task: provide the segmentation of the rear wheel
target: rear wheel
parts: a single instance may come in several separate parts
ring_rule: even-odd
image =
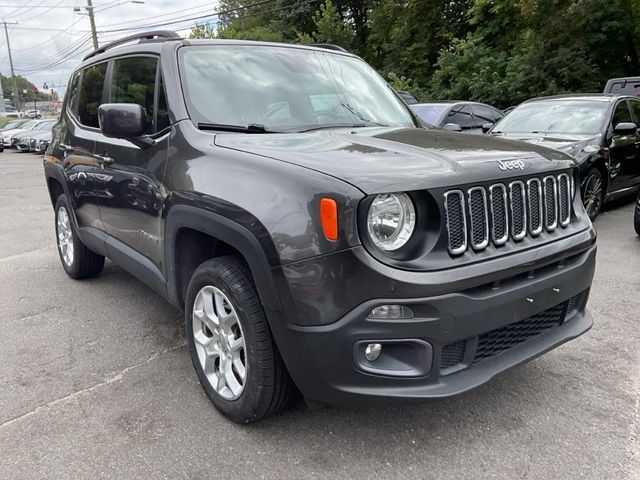
[[[597,168],[592,168],[587,174],[581,184],[581,191],[583,204],[586,212],[591,220],[594,220],[600,212],[604,199],[605,192],[604,187],[604,183],[602,175]]]
[[[236,422],[249,423],[271,416],[288,404],[292,390],[292,384],[271,334],[264,311],[254,287],[249,270],[240,259],[234,256],[225,256],[206,261],[197,268],[189,284],[185,305],[185,329],[192,361],[201,384],[210,400],[220,412]]]
[[[68,275],[75,279],[80,279],[93,277],[99,274],[102,270],[104,265],[105,257],[94,253],[90,250],[80,241],[70,216],[71,210],[64,195],[60,195],[56,201],[55,214],[57,245],[62,265]]]
[[[638,235],[640,235],[640,195],[637,200],[636,205],[634,217],[634,224],[635,230]]]

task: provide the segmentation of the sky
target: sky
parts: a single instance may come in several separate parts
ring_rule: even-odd
[[[74,12],[74,7],[79,7],[86,14],[86,0],[0,0],[0,18],[8,23],[17,22],[8,26],[10,44],[16,74],[23,75],[40,89],[46,84],[63,95],[71,72],[84,56],[93,49],[90,34],[89,16]],[[169,29],[186,36],[196,21],[202,23],[214,21],[213,14],[217,7],[217,0],[182,0],[178,1],[156,0],[144,0],[144,4],[133,3],[129,0],[93,0],[99,45],[101,45],[125,36],[147,30]],[[0,71],[3,75],[10,76],[10,66],[5,35],[0,31]],[[177,22],[161,26],[152,25],[166,22]],[[8,99],[10,92],[3,92]],[[190,17],[202,17],[195,20]]]

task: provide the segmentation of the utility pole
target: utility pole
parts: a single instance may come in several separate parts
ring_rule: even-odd
[[[99,49],[98,42],[95,22],[94,13],[94,8],[92,4],[92,0],[87,0],[87,4],[88,16],[89,16],[92,35],[93,45],[95,50]]]
[[[7,26],[9,24],[17,24],[17,22],[10,22],[2,21],[4,26],[9,58],[12,77],[13,83],[13,87],[15,99],[16,104],[14,105],[17,111],[21,110],[16,78],[14,70],[9,39],[8,31]]]

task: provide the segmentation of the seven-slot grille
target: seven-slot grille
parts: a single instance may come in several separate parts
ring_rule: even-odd
[[[452,190],[445,193],[444,201],[449,252],[454,255],[464,253],[470,247],[477,251],[482,250],[492,243],[497,246],[506,243],[510,238],[515,241],[521,240],[528,234],[534,238],[544,231],[551,232],[560,226],[564,228],[571,222],[572,180],[566,172],[558,175],[550,175],[543,178],[532,178],[525,182],[519,180],[491,185],[488,189],[482,186],[475,186],[468,189],[466,193],[461,190]]]

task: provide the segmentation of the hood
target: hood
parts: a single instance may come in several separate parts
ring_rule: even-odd
[[[601,134],[595,135],[564,135],[548,134],[544,135],[538,134],[497,134],[498,138],[503,138],[521,141],[532,144],[544,146],[562,151],[578,159],[582,158],[584,155],[589,154],[600,149]]]
[[[52,136],[52,131],[50,130],[43,130],[45,131],[39,130],[41,131],[34,131],[34,133],[29,137],[39,140],[51,140]]]
[[[368,194],[386,192],[415,190],[508,178],[570,167],[575,164],[572,158],[561,152],[536,145],[495,138],[490,136],[464,135],[439,129],[397,128],[374,128],[321,130],[306,133],[284,134],[217,134],[214,140],[215,145],[222,147],[246,152],[294,164],[330,175],[348,182]],[[511,164],[499,163],[520,160],[517,164],[523,168],[513,169]]]

